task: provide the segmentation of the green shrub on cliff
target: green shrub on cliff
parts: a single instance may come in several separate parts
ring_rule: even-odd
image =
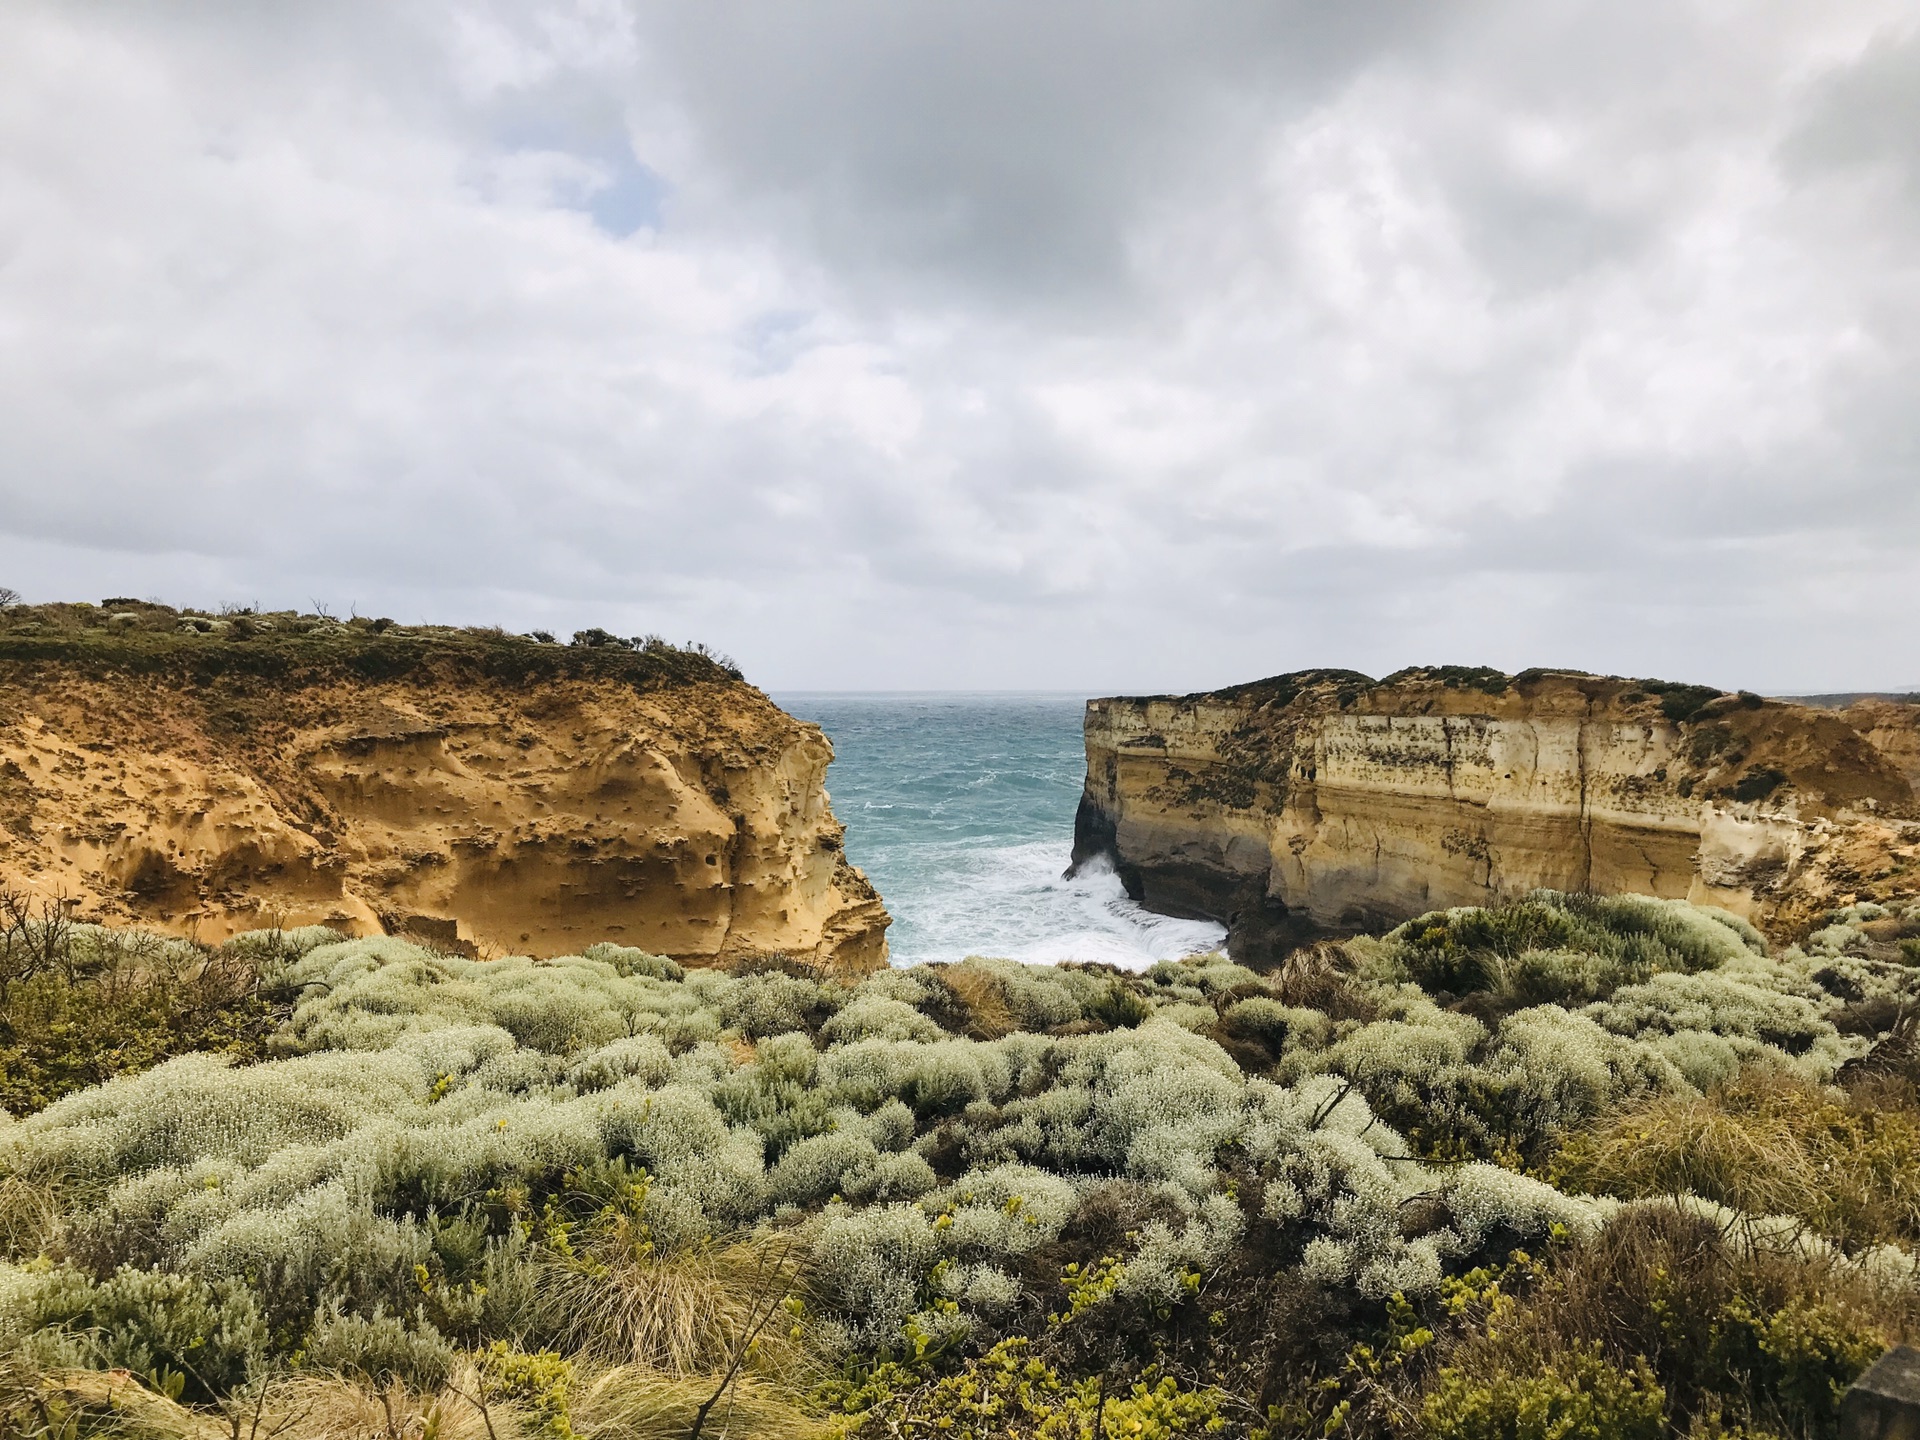
[[[265,1056],[269,1039],[291,1011],[292,994],[276,986],[277,968],[305,942],[332,937],[330,932],[299,932],[213,948],[147,933],[71,924],[57,905],[34,906],[16,892],[0,893],[0,1108],[17,1115],[35,1111],[73,1092],[190,1052],[212,1052],[247,1061]]]
[[[1500,911],[1450,911],[1259,974],[1210,956],[1136,975],[989,961],[882,973],[850,988],[786,974],[690,970],[611,944],[557,960],[464,961],[391,938],[257,937],[234,943],[291,1008],[272,1034],[241,1054],[185,1054],[72,1095],[0,1128],[0,1342],[30,1368],[121,1364],[206,1406],[306,1385],[447,1387],[449,1414],[507,1373],[552,1379],[499,1392],[501,1423],[581,1427],[600,1398],[640,1385],[685,1426],[700,1397],[725,1391],[770,1425],[825,1406],[853,1433],[1140,1434],[1425,1434],[1684,1433],[1696,1422],[1820,1434],[1841,1386],[1919,1306],[1908,1247],[1920,1236],[1905,1179],[1920,1126],[1898,1022],[1915,977],[1854,943],[1875,917],[1843,916],[1778,958],[1733,919],[1669,903],[1539,895]],[[1705,1224],[1725,1277],[1681,1329],[1664,1328],[1659,1275],[1683,1264],[1673,1236]],[[1534,1361],[1503,1359],[1495,1334],[1523,1336]]]
[[[334,673],[375,680],[446,670],[483,674],[504,681],[604,678],[645,688],[741,680],[741,672],[730,658],[697,641],[678,647],[653,636],[630,640],[596,629],[578,633],[573,644],[557,645],[543,632],[515,636],[495,626],[397,626],[391,619],[226,607],[218,614],[115,596],[96,605],[83,602],[0,607],[0,661],[78,668],[83,673],[121,673],[183,677],[199,683],[302,683]]]

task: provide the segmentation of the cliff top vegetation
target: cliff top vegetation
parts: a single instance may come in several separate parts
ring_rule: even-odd
[[[1475,692],[1491,697],[1527,692],[1555,682],[1592,682],[1597,694],[1628,705],[1650,700],[1669,721],[1684,722],[1699,718],[1710,709],[1755,708],[1767,702],[1752,692],[1726,692],[1716,687],[1654,679],[1598,675],[1571,669],[1534,668],[1514,674],[1483,666],[1410,666],[1378,679],[1356,671],[1318,668],[1286,673],[1209,692],[1159,698],[1187,700],[1236,699],[1283,707],[1304,696],[1344,708],[1368,691],[1401,687]]]
[[[216,612],[177,608],[156,602],[115,596],[98,603],[0,604],[0,660],[28,666],[57,665],[87,674],[126,673],[209,680],[257,678],[285,684],[315,683],[345,676],[367,680],[466,675],[510,683],[565,679],[610,680],[644,690],[700,682],[728,683],[742,679],[735,662],[697,642],[678,647],[656,636],[621,637],[599,628],[582,629],[564,644],[548,633],[514,634],[492,626],[401,625],[383,617],[225,607]]]

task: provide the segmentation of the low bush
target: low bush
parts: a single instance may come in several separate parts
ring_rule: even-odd
[[[0,1127],[0,1347],[50,1396],[67,1369],[120,1364],[199,1415],[307,1401],[345,1417],[387,1408],[457,1434],[477,1415],[497,1436],[661,1433],[793,1434],[827,1418],[844,1434],[1243,1435],[1827,1434],[1840,1388],[1914,1312],[1916,1107],[1908,968],[1887,958],[1886,916],[1841,914],[1780,956],[1732,918],[1662,902],[1539,894],[1499,911],[1445,911],[1378,937],[1304,951],[1267,977],[1210,956],[1140,974],[974,960],[831,986],[787,966],[695,971],[613,944],[554,960],[465,961],[390,938],[247,937],[192,964],[251,966],[247,999],[285,1007],[246,1046],[148,1059]],[[152,941],[100,935],[91,954],[145,954]]]
[[[1667,1433],[1664,1421],[1665,1395],[1643,1359],[1621,1369],[1596,1346],[1575,1346],[1544,1357],[1512,1352],[1492,1374],[1473,1375],[1453,1367],[1441,1370],[1420,1411],[1421,1432],[1433,1440],[1658,1440]]]
[[[255,936],[246,943],[210,948],[146,933],[67,924],[51,905],[34,912],[21,897],[0,894],[0,974],[0,1108],[16,1116],[36,1111],[67,1095],[190,1052],[211,1052],[247,1061],[265,1056],[270,1038],[292,1011],[291,994],[275,984],[279,968],[312,933]]]

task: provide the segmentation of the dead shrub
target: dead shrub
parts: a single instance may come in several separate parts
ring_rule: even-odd
[[[1365,1023],[1378,1019],[1378,1008],[1349,984],[1350,963],[1344,949],[1337,944],[1322,943],[1293,951],[1267,978],[1267,988],[1280,1003],[1290,1006],[1321,1011],[1334,1021],[1353,1020]]]

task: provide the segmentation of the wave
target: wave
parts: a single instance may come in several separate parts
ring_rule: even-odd
[[[929,872],[913,890],[913,903],[900,914],[890,938],[895,964],[956,961],[976,954],[1036,963],[1095,961],[1140,971],[1156,962],[1219,949],[1227,932],[1218,924],[1152,914],[1130,899],[1110,867],[1088,866],[1070,881],[1060,874],[1065,860],[1058,842],[1034,842],[984,847],[942,846],[914,857]]]
[[[1225,937],[1221,926],[1149,914],[1130,900],[1110,871],[1063,880],[1084,773],[1083,702],[1076,696],[860,695],[801,694],[776,697],[796,714],[821,723],[837,748],[828,783],[838,813],[848,821],[847,854],[877,886],[895,920],[888,939],[895,964],[909,964],[987,955],[1039,963],[1102,961],[1130,969],[1219,948]]]

